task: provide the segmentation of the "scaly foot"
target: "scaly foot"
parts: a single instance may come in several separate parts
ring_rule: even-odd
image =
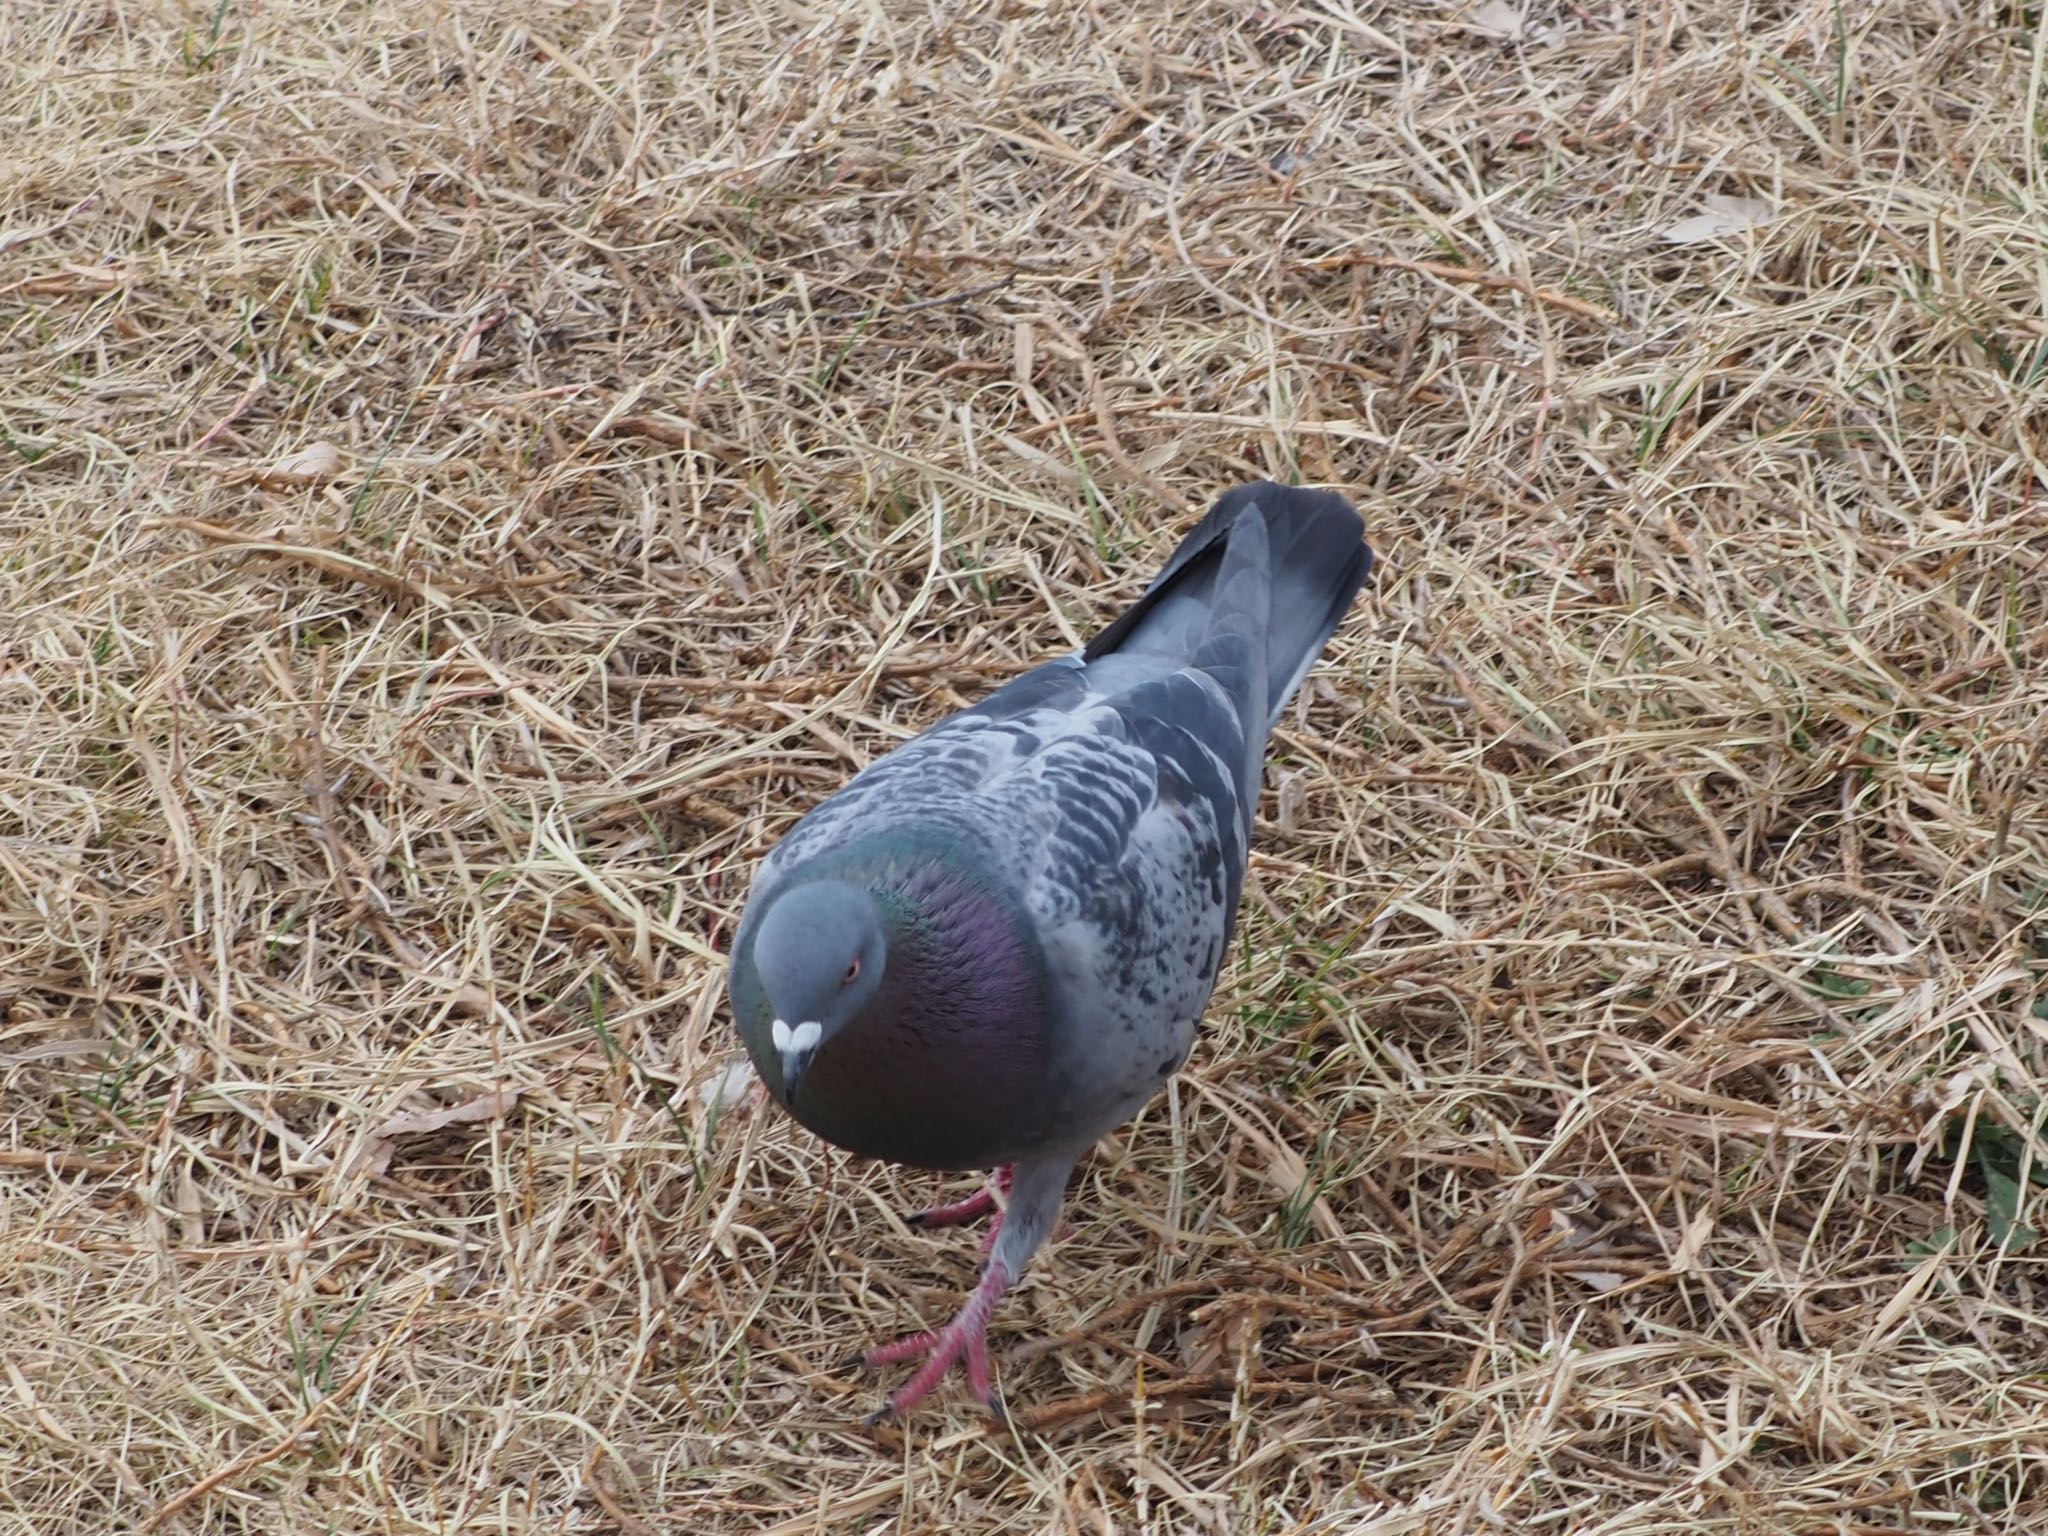
[[[990,1260],[974,1292],[952,1322],[936,1332],[918,1332],[868,1351],[860,1358],[868,1368],[879,1368],[922,1357],[924,1364],[867,1422],[875,1425],[903,1415],[937,1386],[955,1362],[964,1360],[970,1391],[993,1413],[1001,1417],[1002,1409],[993,1392],[987,1356],[986,1328],[992,1310],[1012,1279],[1000,1261]]]
[[[937,1228],[964,1225],[994,1210],[995,1216],[983,1238],[981,1250],[984,1255],[991,1252],[1003,1226],[1006,1203],[1010,1194],[1014,1171],[1012,1166],[1006,1165],[995,1170],[991,1185],[960,1201],[936,1206],[911,1214],[905,1218],[909,1224],[926,1228]]]
[[[1007,1200],[1013,1176],[1013,1167],[1006,1165],[995,1170],[992,1184],[959,1201],[935,1206],[909,1214],[904,1218],[909,1225],[936,1228],[964,1225],[998,1209],[998,1195]]]

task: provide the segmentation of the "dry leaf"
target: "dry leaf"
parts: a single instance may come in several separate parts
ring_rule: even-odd
[[[204,1235],[203,1213],[204,1203],[188,1162],[180,1167],[173,1187],[172,1204],[178,1215],[181,1238],[186,1243],[195,1245],[203,1241]]]
[[[1690,244],[1741,233],[1772,216],[1776,210],[1772,203],[1756,199],[1708,195],[1702,199],[1706,212],[1675,222],[1660,232],[1660,237],[1669,243]]]
[[[1474,30],[1487,35],[1511,41],[1519,40],[1524,33],[1527,22],[1521,7],[1504,0],[1483,0],[1464,15],[1463,21]]]
[[[450,1125],[495,1119],[509,1112],[523,1094],[523,1089],[507,1085],[442,1109],[391,1116],[366,1138],[356,1157],[352,1171],[376,1177],[388,1169],[398,1139],[437,1131]]]
[[[1298,772],[1284,772],[1277,776],[1275,821],[1282,833],[1290,836],[1294,834],[1306,799],[1306,775]]]
[[[1673,1262],[1673,1269],[1679,1273],[1699,1272],[1702,1268],[1701,1255],[1714,1233],[1716,1224],[1711,1211],[1701,1211],[1686,1224]]]
[[[327,442],[313,442],[285,455],[258,472],[258,481],[266,486],[279,487],[313,484],[326,480],[338,473],[342,466],[342,456],[339,449]]]

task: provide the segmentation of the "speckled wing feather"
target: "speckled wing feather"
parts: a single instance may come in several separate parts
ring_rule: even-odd
[[[1163,838],[1185,842],[1198,852],[1203,882],[1216,902],[1234,905],[1241,877],[1248,817],[1243,799],[1245,736],[1235,699],[1212,677],[1188,663],[1178,668],[1091,666],[1069,655],[1024,674],[979,704],[941,721],[865,769],[788,833],[756,875],[756,900],[784,873],[843,843],[875,833],[920,828],[980,849],[1035,911],[1056,919],[1084,910],[1103,913],[1129,856]]]

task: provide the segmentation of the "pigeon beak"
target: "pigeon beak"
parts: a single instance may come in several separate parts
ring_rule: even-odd
[[[793,1102],[801,1079],[806,1073],[822,1037],[822,1025],[814,1021],[805,1021],[793,1027],[778,1017],[772,1023],[771,1038],[781,1060],[784,1100]]]
[[[814,1051],[785,1053],[782,1060],[785,1096],[793,1103],[796,1096],[799,1084],[809,1068]]]

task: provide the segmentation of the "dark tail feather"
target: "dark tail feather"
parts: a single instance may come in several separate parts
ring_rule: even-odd
[[[1220,620],[1244,606],[1236,590],[1238,574],[1217,587],[1230,530],[1242,513],[1255,504],[1265,524],[1267,551],[1265,714],[1275,722],[1351,605],[1374,560],[1358,513],[1341,494],[1258,482],[1227,491],[1181,544],[1143,596],[1085,648],[1086,661],[1117,651],[1191,656]]]

